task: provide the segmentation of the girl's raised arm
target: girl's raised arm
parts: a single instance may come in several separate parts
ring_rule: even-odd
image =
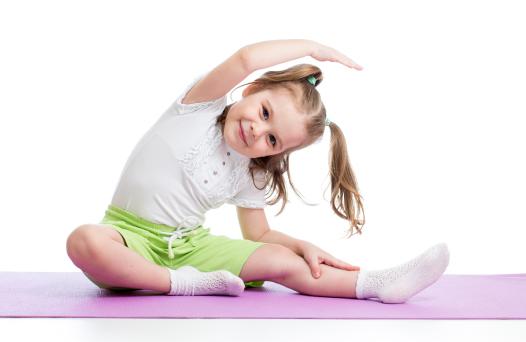
[[[310,56],[320,61],[327,61],[338,62],[344,65],[361,71],[362,67],[357,64],[348,57],[334,49],[311,40],[299,39],[290,39],[288,40],[274,40],[264,41],[244,46],[222,63],[215,68],[194,85],[182,101],[183,104],[195,103],[209,101],[219,98],[225,95],[254,71],[303,57]]]
[[[247,67],[242,48],[236,52],[226,60],[211,71],[194,85],[181,102],[184,104],[196,103],[210,101],[224,96],[251,73]]]
[[[338,62],[344,65],[362,71],[362,67],[340,52],[332,48],[311,40],[297,39],[291,39],[289,40],[275,40],[265,41],[245,46],[243,49],[247,67],[251,72],[256,70],[265,68],[299,58],[309,56],[320,61],[325,61]]]
[[[226,60],[211,71],[195,84],[182,101],[183,104],[195,103],[209,101],[219,98],[225,95],[254,71],[260,69],[291,60],[310,55],[318,44],[310,40],[294,39],[290,40],[281,40],[265,41],[244,46]]]

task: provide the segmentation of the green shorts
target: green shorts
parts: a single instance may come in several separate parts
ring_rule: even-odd
[[[210,229],[200,225],[188,235],[176,239],[172,242],[173,260],[168,256],[168,242],[165,238],[170,236],[159,232],[173,232],[175,228],[165,225],[153,223],[130,212],[115,206],[109,205],[104,217],[100,223],[112,226],[121,234],[127,247],[133,250],[148,260],[158,265],[174,269],[187,265],[192,266],[203,272],[209,272],[219,270],[227,270],[238,277],[243,266],[251,254],[259,247],[266,243],[240,239],[231,239],[225,236],[216,236],[209,233]],[[265,281],[251,281],[244,284],[250,287],[262,287]]]

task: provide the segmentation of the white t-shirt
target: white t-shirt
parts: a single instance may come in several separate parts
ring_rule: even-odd
[[[264,172],[254,172],[257,188],[253,184],[248,168],[250,158],[238,153],[225,143],[219,124],[214,123],[226,106],[226,96],[209,102],[182,104],[182,100],[195,83],[205,75],[203,74],[193,80],[137,144],[125,165],[111,203],[155,223],[176,227],[189,217],[197,218],[199,224],[204,224],[206,212],[225,203],[248,208],[265,208]]]

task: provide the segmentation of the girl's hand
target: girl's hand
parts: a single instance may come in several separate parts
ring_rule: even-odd
[[[316,246],[306,241],[301,241],[299,248],[299,255],[303,257],[309,266],[312,274],[314,278],[318,278],[321,276],[320,265],[322,263],[337,268],[350,271],[356,271],[360,270],[360,267],[351,265],[334,257],[328,253],[322,250]]]
[[[348,57],[342,53],[330,47],[317,43],[314,49],[310,56],[320,61],[325,61],[338,62],[350,68],[358,70],[362,70],[363,68]]]

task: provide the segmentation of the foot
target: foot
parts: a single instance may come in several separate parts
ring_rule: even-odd
[[[448,266],[449,260],[449,252],[446,243],[441,243],[430,248],[419,256],[402,265],[389,269],[377,271],[364,271],[360,272],[357,284],[357,297],[362,299],[378,297],[383,303],[402,303],[419,292],[423,290],[438,280]]]
[[[228,271],[224,270],[209,272],[202,272],[191,266],[183,266],[176,270],[170,270],[171,282],[171,289],[168,295],[220,295],[239,296],[244,290],[245,286],[243,280]]]

